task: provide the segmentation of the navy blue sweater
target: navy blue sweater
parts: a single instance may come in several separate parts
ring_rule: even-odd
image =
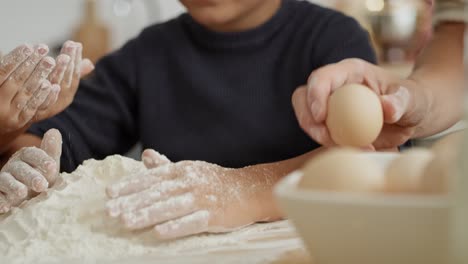
[[[145,148],[152,148],[166,155],[173,161],[186,160],[202,160],[228,167],[238,167],[282,160],[300,155],[319,147],[300,128],[295,117],[291,102],[292,93],[300,85],[305,84],[310,73],[319,67],[354,56],[374,63],[375,57],[366,32],[353,19],[335,11],[318,6],[305,1],[284,0],[280,9],[267,23],[249,31],[233,33],[213,32],[194,21],[187,13],[169,21],[149,27],[119,50],[105,57],[97,63],[95,71],[91,77],[81,82],[73,104],[61,114],[33,126],[28,132],[41,136],[51,127],[61,130],[64,140],[62,162],[62,170],[71,171],[86,159],[93,158],[99,159],[111,154],[124,154],[139,140]]]

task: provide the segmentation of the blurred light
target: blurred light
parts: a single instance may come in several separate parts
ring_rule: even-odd
[[[385,6],[385,4],[384,0],[366,0],[366,8],[371,12],[379,12],[383,10]]]

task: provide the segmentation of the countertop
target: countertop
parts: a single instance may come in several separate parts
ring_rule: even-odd
[[[165,263],[169,264],[178,263],[192,263],[196,264],[200,263],[247,264],[283,264],[287,263],[302,264],[313,264],[312,259],[305,249],[302,242],[290,221],[286,220],[270,223],[252,225],[231,233],[215,235],[204,235],[185,239],[185,241],[173,241],[181,245],[181,249],[176,252],[172,251],[164,255],[157,255],[115,260],[94,260],[82,259],[73,261],[67,260],[59,263],[76,264],[83,263],[118,264],[144,264]],[[165,245],[161,245],[163,249]]]

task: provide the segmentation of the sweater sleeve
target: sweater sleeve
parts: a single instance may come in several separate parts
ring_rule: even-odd
[[[316,45],[315,55],[317,65],[315,67],[320,67],[328,64],[335,63],[348,58],[359,58],[372,63],[376,63],[376,56],[370,40],[368,32],[360,26],[360,24],[355,19],[340,14],[333,16],[328,23],[328,25],[324,28]]]
[[[42,137],[45,132],[52,128],[56,128],[62,133],[63,139],[62,170],[69,172],[73,170],[86,159],[94,158],[99,159],[111,154],[122,154],[129,150],[137,141],[137,118],[135,86],[136,81],[135,40],[132,40],[119,50],[105,57],[98,62],[92,76],[80,82],[79,88],[72,104],[63,112],[52,118],[33,125],[28,132]]]

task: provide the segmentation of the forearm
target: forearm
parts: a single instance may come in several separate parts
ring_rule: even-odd
[[[41,143],[41,139],[37,136],[30,134],[24,133],[12,141],[8,148],[3,151],[0,155],[0,169],[5,164],[12,155],[21,149],[25,147],[30,147],[32,146],[39,147]]]
[[[17,138],[25,133],[30,126],[28,125],[27,125],[22,128],[18,130],[7,133],[0,136],[0,156],[7,152],[13,143]]]
[[[447,23],[441,25],[437,28],[432,41],[424,51],[418,60],[412,75],[402,84],[412,89],[416,89],[416,96],[419,96],[428,102],[429,108],[418,128],[414,137],[417,138],[429,136],[442,131],[453,125],[460,120],[462,113],[463,83],[464,74],[463,55],[463,41],[465,25],[461,23]]]
[[[311,158],[324,150],[324,148],[320,148],[315,150],[294,158],[282,161],[252,166],[241,169],[241,175],[244,177],[245,183],[248,187],[253,186],[253,192],[252,197],[248,197],[249,203],[249,211],[255,214],[255,221],[271,221],[278,220],[284,217],[282,213],[277,206],[273,194],[273,189],[278,181],[291,172],[300,168]]]

